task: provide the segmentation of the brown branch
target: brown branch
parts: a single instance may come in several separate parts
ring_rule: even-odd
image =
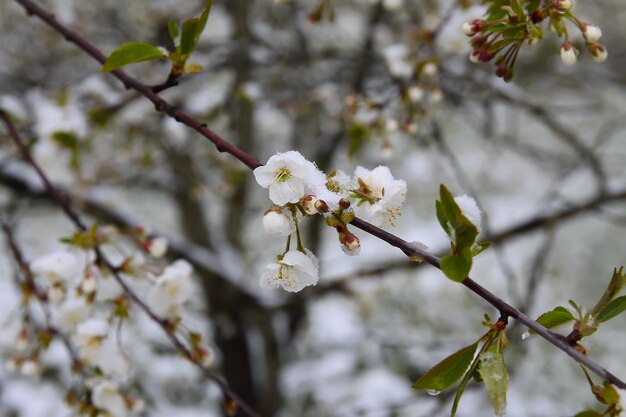
[[[121,276],[118,270],[96,244],[93,249],[96,256],[96,264],[105,269],[110,271],[116,281],[122,288],[125,294],[153,321],[160,326],[177,350],[181,354],[194,365],[202,371],[206,378],[218,385],[226,401],[232,401],[251,417],[260,417],[260,415],[239,396],[229,388],[227,384],[219,377],[206,367],[200,363],[198,358],[184,344],[173,331],[170,321],[159,317],[149,307],[127,284]],[[72,222],[78,230],[84,232],[88,230],[78,214],[69,203],[53,185],[45,173],[33,158],[28,147],[24,144],[15,127],[5,111],[0,108],[0,119],[4,123],[10,138],[19,150],[22,156],[35,171],[43,183],[46,191]]]
[[[468,277],[463,283],[470,290],[499,310],[501,314],[514,318],[533,330],[549,342],[602,378],[608,380],[619,388],[626,389],[626,383],[621,380],[593,361],[568,345],[561,336],[551,332],[490,292]],[[131,77],[121,70],[116,70],[112,74],[125,84],[126,88],[134,89],[154,103],[157,110],[164,112],[178,121],[192,128],[214,143],[218,151],[229,153],[238,159],[251,169],[255,168],[261,165],[256,158],[226,141],[206,127],[206,125],[179,110],[156,94],[148,87]],[[74,43],[101,63],[105,61],[105,56],[96,48],[83,38],[60,23],[50,13],[28,0],[14,0],[25,8],[28,14],[34,14],[65,37],[69,41]],[[357,218],[351,224],[401,250],[406,254],[412,254],[422,257],[426,262],[440,269],[439,258],[427,252],[414,247],[409,243],[396,236]],[[575,148],[582,154],[586,154],[593,166],[593,157],[589,156],[586,149],[574,142]],[[137,299],[139,305],[146,305]],[[602,178],[599,171],[597,176]]]

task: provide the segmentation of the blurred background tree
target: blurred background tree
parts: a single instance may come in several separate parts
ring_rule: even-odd
[[[473,64],[462,23],[483,16],[483,7],[455,1],[363,0],[319,1],[217,0],[192,61],[205,67],[202,73],[182,77],[180,84],[161,95],[261,161],[278,152],[296,148],[325,171],[383,164],[408,183],[407,204],[394,232],[406,239],[422,241],[436,253],[444,252],[448,243],[433,214],[439,182],[476,199],[484,212],[482,237],[495,245],[477,260],[472,274],[477,280],[533,317],[572,298],[590,304],[600,295],[614,266],[624,263],[625,139],[624,46],[626,7],[621,1],[573,2],[578,17],[601,26],[610,60],[599,66],[585,53],[573,67],[559,61],[560,42],[549,32],[537,46],[522,48],[513,82],[506,84],[494,76],[492,64]],[[447,354],[474,340],[484,312],[497,315],[492,308],[431,268],[418,266],[387,245],[361,233],[362,255],[346,258],[321,219],[313,218],[305,225],[306,245],[321,258],[321,283],[294,295],[258,287],[261,268],[281,250],[283,243],[262,233],[262,214],[271,204],[245,167],[182,125],[161,114],[136,93],[124,90],[111,76],[98,74],[99,65],[46,26],[27,18],[18,3],[0,3],[0,106],[13,115],[39,164],[91,221],[127,229],[140,225],[168,238],[170,260],[185,258],[194,266],[197,290],[185,317],[206,335],[217,356],[215,367],[232,388],[264,416],[431,416],[448,414],[451,395],[428,396],[411,390],[411,383]],[[146,415],[206,416],[222,414],[218,390],[184,362],[148,320],[140,320],[124,337],[131,370],[126,380],[147,402]],[[571,415],[594,402],[576,364],[539,339],[521,340],[522,327],[511,327],[509,416]],[[199,14],[201,2],[51,0],[40,3],[105,52],[133,39],[171,47],[167,22]],[[17,239],[29,260],[63,246],[58,238],[71,235],[73,228],[51,203],[2,130],[0,145],[0,202],[2,222],[13,224]],[[0,415],[34,417],[70,415],[62,402],[73,380],[67,355],[55,343],[42,355],[40,372],[34,378],[0,368]],[[1,349],[10,360],[19,329],[19,291],[11,277],[14,264],[7,248],[0,250]],[[623,316],[601,330],[589,348],[591,355],[618,375],[625,375]],[[147,85],[162,83],[170,70],[166,63],[150,62],[127,67],[129,72]],[[461,404],[458,416],[490,415],[487,394],[471,386]]]

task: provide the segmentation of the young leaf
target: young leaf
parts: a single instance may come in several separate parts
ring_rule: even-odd
[[[467,371],[474,357],[478,343],[474,343],[452,354],[436,365],[416,381],[412,388],[439,392],[448,388],[458,381]]]
[[[596,323],[600,323],[605,322],[609,320],[626,311],[626,296],[622,296],[615,299],[598,312],[596,319]]]
[[[506,396],[508,388],[508,376],[502,352],[494,349],[490,349],[481,356],[480,364],[478,369],[487,390],[496,416],[500,417],[505,415],[506,409]]]
[[[436,203],[436,215],[439,222],[446,234],[449,236],[451,235],[450,227],[446,216],[443,209],[443,205],[442,205],[441,201],[437,200]]]
[[[554,309],[543,314],[538,317],[536,321],[543,326],[548,329],[550,329],[569,322],[575,320],[575,318],[572,314],[567,308],[559,306]],[[530,334],[535,334],[534,330],[529,330]]]
[[[143,42],[128,42],[115,49],[107,58],[100,71],[103,72],[109,72],[129,64],[166,57],[166,55],[162,49],[154,45]]]
[[[458,255],[451,254],[442,258],[440,262],[441,269],[448,278],[456,282],[463,282],[469,274],[472,264],[472,259],[470,250],[467,248]]]
[[[598,302],[594,307],[591,312],[592,315],[597,315],[607,304],[613,300],[626,284],[626,274],[623,273],[623,265],[619,270],[615,269],[609,284],[607,288],[602,296]]]
[[[594,410],[585,410],[575,415],[574,417],[601,417],[604,415]]]
[[[175,20],[170,20],[168,24],[168,30],[171,38],[174,44],[177,44],[177,40],[179,36],[179,27]]]

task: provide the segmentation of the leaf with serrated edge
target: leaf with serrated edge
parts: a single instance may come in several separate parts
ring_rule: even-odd
[[[538,317],[536,321],[543,326],[548,329],[556,327],[569,322],[575,320],[575,319],[571,312],[565,307],[559,306],[554,309],[543,314]],[[530,334],[537,334],[533,329],[529,330]]]
[[[505,415],[506,411],[506,396],[508,388],[508,376],[502,352],[491,348],[481,355],[480,365],[478,369],[488,393],[496,416],[501,417]]]
[[[467,371],[474,357],[478,344],[474,343],[452,354],[436,365],[414,383],[413,388],[418,389],[423,389],[438,392],[445,390],[457,382]]]
[[[595,315],[613,300],[626,284],[626,274],[623,274],[623,266],[618,269],[614,269],[612,277],[607,288],[602,296],[598,302],[594,307],[591,312],[592,315]]]
[[[124,44],[112,51],[105,61],[100,71],[103,72],[109,72],[126,65],[165,57],[164,51],[160,48],[149,43],[141,42],[129,42]]]
[[[605,322],[613,318],[626,311],[626,296],[616,298],[607,305],[597,314],[596,319],[597,323]]]

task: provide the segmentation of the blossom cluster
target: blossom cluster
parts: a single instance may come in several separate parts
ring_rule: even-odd
[[[485,19],[477,19],[463,24],[462,29],[466,36],[471,37],[470,44],[473,49],[469,59],[473,62],[486,62],[494,60],[496,67],[496,75],[508,82],[513,78],[513,68],[520,49],[526,40],[529,45],[534,45],[543,38],[543,30],[539,24],[547,20],[549,30],[564,40],[559,51],[560,58],[564,64],[570,66],[576,63],[579,51],[573,44],[567,22],[571,22],[581,33],[584,39],[586,46],[592,57],[597,62],[604,62],[608,56],[607,48],[599,42],[602,32],[600,28],[581,21],[571,10],[573,5],[571,0],[552,0],[541,2],[523,9],[520,4],[505,8],[499,0],[486,0],[485,3],[491,3]],[[506,10],[504,17],[502,10]]]
[[[66,404],[77,409],[81,415],[105,415],[111,417],[124,417],[142,412],[144,401],[127,393],[133,385],[128,346],[121,333],[123,325],[134,326],[135,314],[132,299],[136,297],[146,300],[145,305],[157,319],[169,324],[170,330],[183,340],[197,360],[205,366],[211,363],[213,356],[209,348],[201,345],[202,336],[179,325],[183,308],[192,296],[192,267],[187,261],[179,260],[163,267],[158,259],[166,253],[168,244],[164,237],[147,237],[144,228],[136,228],[127,233],[142,251],[126,257],[115,267],[126,288],[105,269],[100,267],[93,247],[107,244],[120,244],[113,236],[121,233],[108,225],[64,240],[75,247],[46,254],[34,259],[25,270],[28,277],[26,283],[21,285],[23,294],[23,318],[15,327],[18,342],[9,351],[10,356],[6,364],[9,369],[28,377],[39,378],[44,371],[45,362],[40,356],[56,338],[65,345],[72,359],[73,369],[80,374],[84,383],[81,390],[72,389],[68,394]],[[33,318],[34,303],[41,305],[46,315],[44,320]],[[94,237],[95,242],[91,249],[87,236]]]
[[[358,255],[360,250],[360,240],[348,229],[348,224],[357,216],[379,227],[395,226],[395,222],[400,215],[407,189],[405,181],[394,178],[388,167],[382,166],[369,170],[359,166],[352,177],[341,171],[335,171],[327,175],[296,150],[274,155],[268,160],[267,164],[254,170],[255,178],[259,185],[268,190],[270,199],[274,204],[263,216],[263,225],[266,231],[272,234],[287,236],[287,248],[284,253],[277,256],[277,261],[266,266],[259,281],[262,286],[281,287],[288,292],[297,292],[308,286],[317,284],[319,277],[319,261],[314,254],[303,246],[299,231],[299,223],[304,217],[320,213],[325,216],[327,225],[336,229],[343,252],[349,255]],[[297,243],[295,249],[291,249],[291,237],[295,234]]]

